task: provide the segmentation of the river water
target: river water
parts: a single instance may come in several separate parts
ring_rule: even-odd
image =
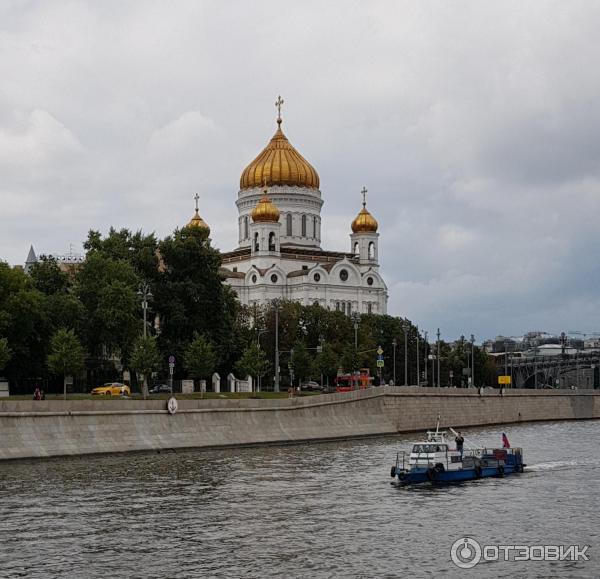
[[[441,488],[400,488],[390,485],[389,471],[398,450],[407,449],[414,435],[297,446],[99,456],[0,463],[0,577],[138,578],[235,577],[319,578],[324,577],[600,577],[599,502],[600,493],[599,420],[508,426],[504,428],[513,446],[523,446],[528,472],[503,479],[489,479]],[[472,569],[461,570],[450,561],[450,545],[468,535],[483,545],[589,545],[587,561],[483,561]],[[498,446],[503,428],[465,430],[467,440]]]

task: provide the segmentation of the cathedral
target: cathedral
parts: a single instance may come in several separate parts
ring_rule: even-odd
[[[237,201],[239,244],[236,249],[222,254],[222,274],[224,281],[235,290],[241,302],[246,305],[264,305],[275,299],[284,299],[297,301],[304,305],[316,304],[350,314],[355,312],[385,314],[387,310],[387,287],[379,271],[378,254],[378,222],[366,208],[366,189],[363,189],[362,207],[350,225],[349,252],[328,251],[321,248],[321,210],[323,202],[318,172],[290,143],[282,130],[281,105],[282,99],[278,98],[277,128],[269,143],[242,173]],[[197,211],[187,227],[209,227],[200,216]]]

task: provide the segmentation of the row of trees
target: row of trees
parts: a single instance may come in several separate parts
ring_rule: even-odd
[[[219,275],[221,256],[211,245],[205,230],[184,227],[162,240],[139,232],[111,229],[106,237],[93,230],[84,245],[87,259],[69,275],[51,258],[41,258],[27,274],[0,261],[0,368],[14,387],[29,391],[41,380],[54,380],[56,386],[65,375],[79,376],[79,386],[86,389],[108,380],[121,379],[125,368],[143,376],[145,384],[152,373],[167,374],[169,356],[176,357],[175,378],[209,379],[214,370],[224,376],[233,370],[237,375],[259,377],[266,386],[273,387],[276,327],[279,323],[279,344],[282,387],[289,384],[292,373],[297,380],[316,379],[332,380],[341,366],[348,371],[368,366],[375,375],[377,346],[383,347],[385,364],[381,380],[390,381],[393,369],[393,344],[396,340],[397,383],[403,375],[404,336],[406,331],[411,384],[416,382],[417,328],[407,320],[390,316],[362,315],[357,322],[340,312],[288,302],[266,307],[243,307]],[[441,384],[447,384],[450,370],[459,376],[467,356],[460,345],[441,344]],[[476,359],[481,381],[487,381],[488,362],[478,349]],[[421,371],[431,351],[422,340],[418,352]],[[146,300],[148,316],[142,316],[142,300]]]

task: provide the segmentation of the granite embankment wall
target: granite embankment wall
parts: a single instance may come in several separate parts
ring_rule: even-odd
[[[600,418],[600,391],[542,390],[507,390],[502,397],[498,390],[487,389],[481,396],[473,389],[406,388],[385,386],[356,392],[290,399],[264,400],[180,400],[177,414],[168,414],[164,400],[15,401],[0,400],[0,460],[19,458],[200,447],[214,447],[336,439],[424,430],[434,426],[437,415],[441,414],[443,426],[463,427],[532,421]]]

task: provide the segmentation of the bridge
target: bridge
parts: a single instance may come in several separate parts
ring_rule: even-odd
[[[511,376],[511,382],[514,388],[538,388],[551,387],[589,389],[594,388],[600,388],[600,351],[593,351],[588,353],[564,354],[549,356],[519,356],[514,353],[508,353],[508,360],[504,360],[504,355],[496,357],[496,363],[500,374],[506,373]]]

